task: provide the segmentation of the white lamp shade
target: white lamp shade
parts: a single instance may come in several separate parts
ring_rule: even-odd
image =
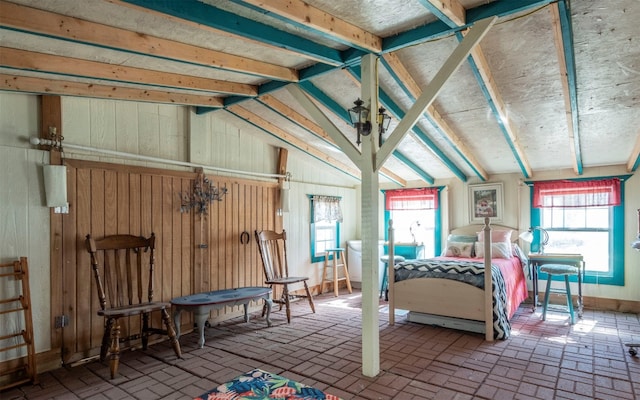
[[[43,168],[46,202],[47,207],[63,207],[67,206],[67,173],[66,166],[60,165],[44,165]]]
[[[533,240],[533,234],[531,230],[527,230],[529,231],[524,232],[519,235],[519,238],[525,241],[526,242],[531,243]]]

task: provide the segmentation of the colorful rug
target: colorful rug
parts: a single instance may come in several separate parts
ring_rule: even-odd
[[[237,377],[231,381],[223,384],[212,390],[198,397],[193,400],[247,400],[270,399],[295,400],[299,399],[312,400],[341,400],[339,397],[325,393],[323,391],[295,382],[283,377],[258,369],[249,372]]]

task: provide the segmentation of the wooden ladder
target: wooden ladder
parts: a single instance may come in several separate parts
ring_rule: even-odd
[[[20,385],[28,382],[37,383],[37,379],[35,353],[31,301],[29,285],[28,263],[26,257],[21,257],[20,259],[12,262],[0,264],[0,284],[2,296],[9,293],[12,297],[0,298],[0,318],[6,319],[12,313],[23,313],[22,318],[16,317],[16,321],[23,321],[25,326],[20,332],[9,332],[8,324],[0,324],[0,353],[12,351],[17,351],[25,346],[28,354],[9,361],[3,361],[2,364],[9,365],[8,369],[3,367],[0,373],[0,390]],[[15,290],[4,290],[10,288],[15,279]]]

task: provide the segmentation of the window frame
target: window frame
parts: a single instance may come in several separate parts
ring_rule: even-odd
[[[624,238],[625,224],[624,214],[625,202],[625,187],[624,182],[630,176],[616,176],[621,180],[620,191],[621,200],[620,205],[614,206],[608,206],[611,208],[610,217],[610,237],[608,246],[610,259],[608,272],[588,271],[585,264],[585,272],[582,283],[599,284],[617,286],[624,286],[625,282],[625,270],[624,266],[625,254]],[[541,226],[541,219],[542,209],[533,207],[534,193],[532,186],[534,182],[526,182],[531,186],[530,195],[530,226]],[[594,178],[566,179],[573,181],[581,181],[603,179],[607,178],[592,177]],[[535,252],[539,250],[537,240],[531,243],[530,251]],[[548,231],[570,231],[573,229],[562,229],[541,227]],[[577,282],[577,276],[571,276],[569,281]],[[539,279],[546,279],[546,274],[539,273]],[[555,280],[565,279],[558,276],[552,278]]]
[[[441,192],[444,186],[439,186],[434,188],[438,189],[437,190],[437,201],[438,207],[434,209],[434,246],[434,255],[439,255],[442,251],[442,213],[440,205],[441,203]],[[391,211],[384,208],[384,236],[385,242],[388,242],[389,221],[391,218]],[[380,190],[384,196],[386,205],[386,190]]]
[[[316,256],[316,233],[317,231],[316,222],[314,222],[314,212],[313,195],[307,195],[309,199],[310,211],[310,257],[312,263],[324,262],[325,258],[325,254]],[[335,243],[334,248],[340,248],[340,234],[341,230],[340,227],[341,223],[338,221],[332,221],[335,225]],[[329,260],[333,260],[333,254],[329,254]],[[332,196],[335,197],[341,197],[339,196]]]

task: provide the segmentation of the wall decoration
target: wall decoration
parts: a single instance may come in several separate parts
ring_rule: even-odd
[[[491,218],[491,222],[502,222],[504,212],[503,189],[503,183],[491,183],[487,184],[469,185],[469,207],[470,223],[483,223],[485,217]]]

